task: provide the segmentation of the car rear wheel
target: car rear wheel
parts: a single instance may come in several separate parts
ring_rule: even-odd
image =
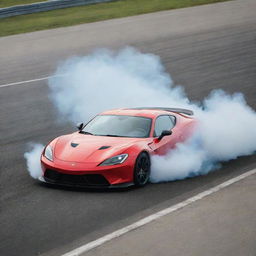
[[[134,169],[134,182],[135,186],[140,187],[144,186],[149,180],[150,174],[150,159],[147,153],[143,152],[137,157]]]

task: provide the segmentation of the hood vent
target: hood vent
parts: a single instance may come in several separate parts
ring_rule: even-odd
[[[101,147],[97,150],[101,150],[105,149],[110,148],[110,146],[103,146]]]
[[[76,148],[79,144],[71,142],[71,146],[75,148],[75,146]]]

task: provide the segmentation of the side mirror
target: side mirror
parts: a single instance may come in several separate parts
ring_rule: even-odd
[[[159,142],[163,137],[168,136],[172,134],[172,131],[167,130],[163,130],[161,134],[158,138]]]
[[[79,124],[78,122],[76,126],[79,131],[81,131],[83,128],[84,125],[81,121]]]

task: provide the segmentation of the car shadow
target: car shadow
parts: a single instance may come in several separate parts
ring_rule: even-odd
[[[67,186],[56,184],[43,183],[38,181],[37,180],[38,185],[42,187],[49,188],[55,190],[59,190],[77,192],[85,192],[104,193],[108,193],[123,192],[127,192],[139,189],[141,189],[134,186],[125,187],[121,188],[97,188],[91,187],[93,188],[88,187],[84,188],[83,187]]]

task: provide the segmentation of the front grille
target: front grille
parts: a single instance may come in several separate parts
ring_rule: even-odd
[[[108,186],[110,185],[108,181],[107,181],[105,177],[99,174],[87,174],[77,175],[67,174],[61,173],[57,171],[49,169],[47,169],[44,174],[44,176],[45,180],[50,182],[52,183],[72,185],[83,186]]]

